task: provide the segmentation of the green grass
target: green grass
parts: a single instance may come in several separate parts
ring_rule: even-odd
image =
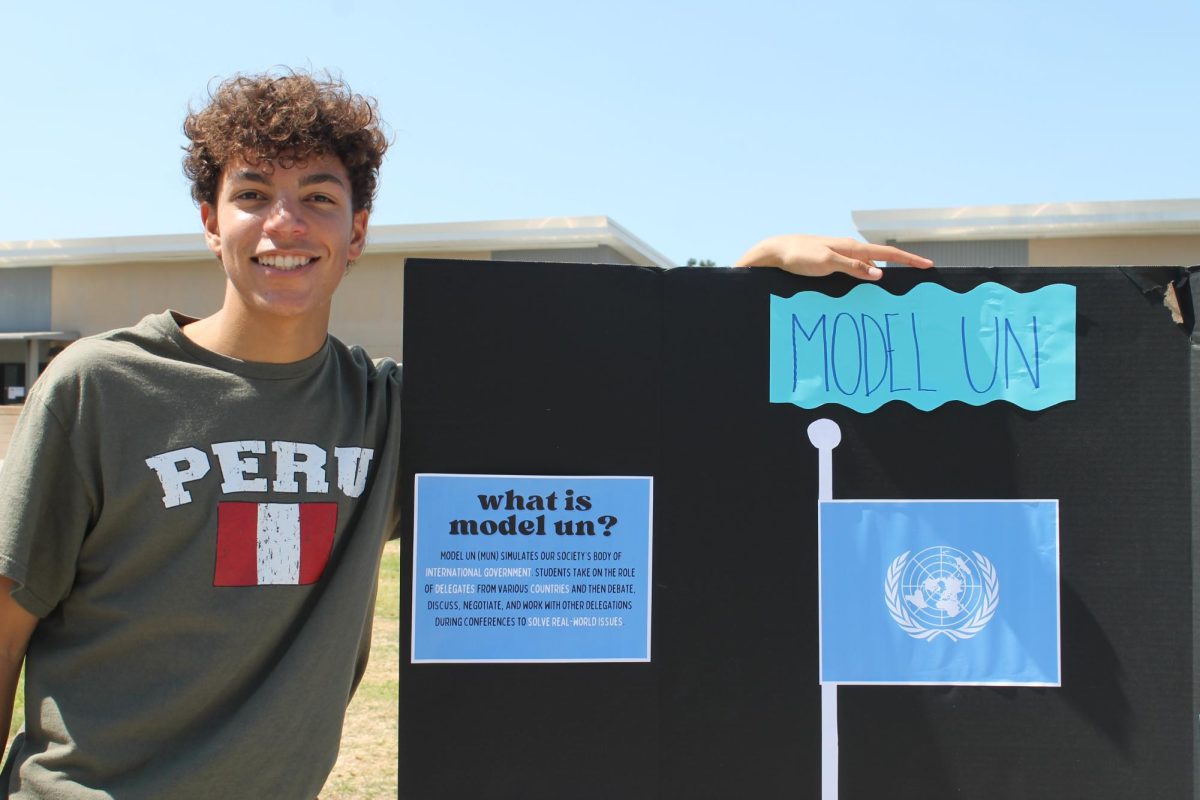
[[[400,584],[400,551],[398,542],[393,542],[386,547],[382,558],[376,607],[376,617],[398,621],[400,604],[399,590]]]
[[[380,570],[370,663],[356,694],[348,709],[339,759],[321,794],[323,800],[392,800],[397,797],[398,787],[399,630],[400,542],[392,542],[385,549]]]
[[[23,700],[24,694],[24,669],[22,668],[19,679],[18,685],[16,690],[12,718],[8,734],[7,742],[11,743],[15,734],[23,728],[25,717],[25,712]],[[5,758],[7,758],[7,746],[5,752]]]

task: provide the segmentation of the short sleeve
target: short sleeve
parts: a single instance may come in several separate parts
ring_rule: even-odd
[[[80,472],[70,439],[59,420],[35,392],[31,394],[19,419],[0,473],[0,572],[18,584],[11,594],[25,609],[40,617],[48,615],[70,592],[83,539],[96,517],[96,499],[95,482],[86,480]]]

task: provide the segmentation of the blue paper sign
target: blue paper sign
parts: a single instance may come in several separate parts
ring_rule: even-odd
[[[893,295],[874,285],[862,284],[839,299],[817,292],[801,292],[789,298],[771,296],[770,345],[770,401],[810,408],[833,402],[866,413],[896,399],[927,411],[954,400],[977,406],[1002,399],[1032,411],[1075,399],[1075,287],[1061,283],[1022,294],[995,283],[985,283],[962,295],[937,284],[924,283],[902,296]]]
[[[982,500],[883,501],[836,500],[820,502],[820,580],[821,678],[822,683],[1061,686],[1059,608],[1058,507],[1055,500],[1004,501]]]
[[[652,478],[418,474],[414,516],[412,662],[578,662],[650,660]]]

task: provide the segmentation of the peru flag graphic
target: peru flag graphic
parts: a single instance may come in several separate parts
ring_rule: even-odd
[[[220,502],[218,508],[218,530],[214,586],[303,585],[315,583],[321,576],[331,553],[337,515],[337,503],[276,503]]]

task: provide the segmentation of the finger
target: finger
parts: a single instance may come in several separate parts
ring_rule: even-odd
[[[850,246],[837,249],[843,254],[863,261],[877,259],[923,269],[934,266],[932,260],[900,249],[893,246],[871,244],[850,240]]]
[[[836,271],[840,271],[863,280],[874,281],[879,280],[882,276],[882,271],[879,267],[857,259],[848,257],[832,251],[830,258],[831,264]]]
[[[880,245],[868,245],[870,257],[922,269],[930,268],[935,264],[929,259],[900,249],[892,246]]]

